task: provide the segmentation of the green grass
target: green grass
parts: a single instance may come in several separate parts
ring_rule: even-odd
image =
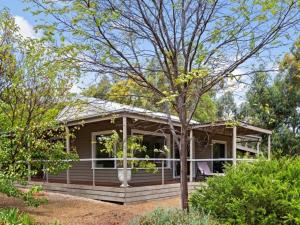
[[[35,223],[33,219],[27,214],[25,213],[21,213],[18,209],[14,208],[9,208],[5,209],[0,209],[0,224],[3,225],[34,225]]]
[[[2,208],[4,209],[0,209],[0,225],[37,225],[35,224],[43,225],[40,223],[36,223],[33,218],[32,218],[26,213],[20,212],[19,209],[13,208]],[[55,222],[54,225],[59,225],[59,222]]]

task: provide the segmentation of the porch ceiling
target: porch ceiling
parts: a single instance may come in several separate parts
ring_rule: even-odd
[[[203,124],[194,126],[193,129],[198,130],[204,131],[210,133],[220,134],[221,135],[232,136],[232,132],[233,128],[229,125],[229,121],[219,121],[219,122]],[[272,134],[272,131],[262,128],[251,125],[244,122],[238,122],[238,125],[236,125],[237,129],[237,135],[240,136],[248,136],[246,135],[260,136],[263,134]]]

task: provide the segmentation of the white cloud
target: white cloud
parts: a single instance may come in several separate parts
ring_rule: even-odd
[[[37,38],[37,35],[34,30],[32,25],[23,17],[19,16],[15,16],[15,21],[20,30],[19,31],[20,34],[24,37]]]

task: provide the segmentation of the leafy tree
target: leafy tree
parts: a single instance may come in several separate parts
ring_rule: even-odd
[[[96,84],[94,84],[83,90],[81,94],[85,96],[94,97],[103,99],[107,99],[107,95],[111,88],[112,84],[112,83],[107,76],[103,76],[100,81]]]
[[[274,152],[279,155],[284,154],[292,155],[299,154],[300,145],[299,144],[300,139],[299,135],[300,117],[299,107],[300,105],[299,77],[300,50],[297,42],[289,55],[286,55],[280,65],[281,72],[272,80],[266,73],[258,73],[254,78],[250,89],[247,93],[247,102],[242,107],[241,113],[242,117],[247,119],[259,126],[263,126],[268,128],[274,130],[272,137],[272,143]]]
[[[109,82],[107,78],[104,77],[99,83],[100,84],[93,85],[83,90],[82,95],[87,96],[94,97],[113,101],[129,105],[140,107],[154,111],[163,111],[163,105],[157,105],[158,100],[153,92],[141,89],[134,81],[130,80],[125,80],[113,81]],[[201,98],[198,106],[196,110],[193,118],[200,122],[210,122],[216,119],[217,106],[215,102],[211,93],[205,93]],[[176,113],[172,111],[172,114],[176,114]]]
[[[218,109],[217,114],[218,118],[226,120],[228,119],[232,119],[236,116],[237,112],[237,107],[235,102],[233,93],[230,91],[226,91],[222,96],[217,99],[217,105]]]
[[[0,192],[12,196],[22,198],[30,204],[36,205],[40,203],[33,198],[33,194],[40,189],[34,188],[25,193],[14,187],[14,182],[19,182],[24,183],[28,176],[35,175],[39,171],[42,166],[40,160],[49,160],[47,167],[48,172],[57,172],[70,166],[65,163],[56,162],[57,159],[76,158],[75,154],[65,152],[63,139],[64,137],[64,131],[56,124],[55,119],[60,109],[64,106],[68,96],[68,91],[72,84],[71,82],[77,74],[77,70],[69,65],[75,63],[62,57],[60,50],[55,51],[47,47],[43,40],[25,39],[18,34],[18,28],[15,23],[13,18],[6,9],[0,12],[0,31],[2,40],[0,44],[0,69],[1,73],[0,82],[0,125],[1,129],[0,138]],[[27,162],[32,165],[31,170],[28,170]],[[72,54],[72,50],[68,53]]]
[[[109,74],[133,81],[142,88],[147,89],[159,99],[158,103],[162,104],[165,112],[169,114],[174,112],[179,116],[181,127],[181,136],[175,140],[180,147],[182,207],[188,209],[187,162],[187,151],[190,122],[194,116],[202,96],[226,78],[233,76],[232,72],[242,65],[259,56],[267,56],[266,51],[281,45],[282,39],[290,37],[292,27],[296,29],[299,24],[299,0],[275,0],[271,1],[259,0],[234,0],[230,1],[222,0],[201,1],[203,0],[155,1],[129,0],[122,1],[98,0],[53,1],[29,0],[37,7],[33,10],[35,14],[41,13],[52,17],[38,27],[44,29],[46,35],[51,39],[58,33],[68,38],[71,43],[82,51],[78,58],[84,70]],[[153,66],[147,66],[153,57],[157,63]],[[169,120],[172,132],[175,133],[171,120]]]

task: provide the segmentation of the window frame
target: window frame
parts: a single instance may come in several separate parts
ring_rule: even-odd
[[[168,154],[165,156],[167,156],[166,159],[171,159],[171,150],[172,152],[171,145],[171,141],[170,134],[165,134],[157,132],[143,130],[135,129],[131,129],[131,135],[148,135],[160,137],[164,137],[166,141],[166,145],[169,150]],[[171,165],[170,160],[167,160],[167,166],[163,168],[171,169]],[[147,169],[145,168],[135,168],[138,169]],[[163,167],[155,167],[159,169]]]
[[[101,135],[112,135],[115,130],[107,130],[105,131],[92,132],[91,134],[91,138],[92,142],[91,141],[92,160],[92,169],[116,169],[117,167],[117,161],[115,157],[113,158],[115,159],[111,161],[114,161],[114,167],[97,167],[96,162],[96,160],[94,160],[96,156],[96,136]],[[114,153],[116,153],[116,149],[114,149]]]

